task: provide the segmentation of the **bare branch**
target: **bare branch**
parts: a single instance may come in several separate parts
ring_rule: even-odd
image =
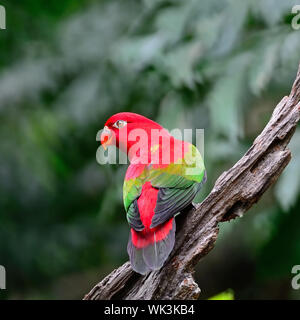
[[[201,291],[193,278],[193,274],[195,266],[201,258],[207,254],[214,246],[218,233],[218,222],[227,221],[241,216],[256,203],[270,186],[274,184],[291,159],[291,153],[287,146],[295,130],[300,118],[300,66],[298,73],[289,96],[283,98],[276,107],[269,122],[247,152],[232,168],[225,172],[218,178],[212,191],[201,204],[176,218],[177,226],[176,241],[175,246],[170,257],[162,269],[143,276],[137,274],[131,269],[129,261],[114,271],[98,284],[85,296],[85,300],[104,299],[197,299]]]

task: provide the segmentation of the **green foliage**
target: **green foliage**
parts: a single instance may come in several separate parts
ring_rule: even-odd
[[[299,198],[300,182],[300,172],[299,168],[300,158],[300,130],[297,130],[290,144],[290,148],[293,156],[293,160],[284,172],[279,182],[276,187],[275,192],[276,197],[284,210],[287,211],[291,209],[296,203]]]
[[[228,290],[223,292],[222,292],[208,299],[209,300],[234,300],[234,294],[232,290]]]
[[[127,226],[122,201],[122,182],[126,166],[101,166],[96,163],[95,156],[98,145],[95,138],[97,132],[111,114],[122,111],[133,111],[155,119],[168,128],[205,128],[205,159],[209,179],[204,191],[196,200],[201,201],[212,187],[215,180],[222,171],[227,169],[245,152],[268,119],[276,102],[289,92],[299,62],[300,42],[299,33],[291,28],[289,18],[293,1],[267,0],[214,0],[194,1],[162,0],[150,1],[116,0],[99,2],[88,0],[79,2],[67,0],[47,2],[47,6],[35,0],[14,3],[3,1],[8,13],[8,30],[0,33],[0,137],[0,263],[7,267],[12,290],[7,293],[8,297],[37,290],[41,292],[40,284],[50,285],[67,275],[87,272],[92,269],[116,266],[126,259]],[[294,157],[275,189],[264,198],[262,205],[253,210],[259,214],[250,214],[246,221],[221,226],[224,238],[231,239],[239,229],[246,244],[243,249],[256,259],[261,271],[269,264],[262,259],[284,248],[278,238],[293,241],[293,249],[285,252],[285,261],[296,264],[298,259],[296,243],[300,243],[295,212],[299,210],[300,178],[300,137],[298,129],[291,145]],[[284,263],[277,277],[289,274],[290,266]],[[267,272],[258,271],[263,279]],[[79,290],[73,296],[80,297]],[[55,297],[50,292],[47,297]]]

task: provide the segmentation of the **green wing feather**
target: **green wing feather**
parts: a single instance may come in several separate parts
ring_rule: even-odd
[[[159,165],[149,165],[148,168],[149,168],[148,179],[154,187],[185,188],[196,182],[200,183],[204,177],[205,171],[204,163],[200,154],[200,153],[194,145],[190,144],[189,147],[189,151],[185,154],[184,158],[179,160],[164,167],[160,167]]]
[[[201,155],[195,146],[190,145],[189,150],[186,154],[181,164],[175,163],[169,165],[166,169],[162,169],[162,173],[158,175],[154,172],[151,181],[152,185],[159,188],[158,197],[154,215],[151,226],[153,228],[168,220],[189,205],[206,180],[206,174],[204,164]]]
[[[139,197],[144,183],[149,180],[153,187],[159,188],[158,199],[151,227],[154,227],[166,221],[192,202],[193,199],[206,179],[205,168],[201,155],[195,146],[190,143],[189,149],[183,158],[171,164],[162,166],[153,164],[146,165],[144,169],[139,176],[124,181],[123,193],[124,205],[127,212],[127,221],[132,225],[140,226],[141,221],[138,221],[139,216],[137,206],[133,206],[133,202]]]

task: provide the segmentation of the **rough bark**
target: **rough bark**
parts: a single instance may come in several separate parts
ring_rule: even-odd
[[[295,130],[300,118],[300,67],[297,76],[292,88],[290,95],[283,98],[276,107],[269,122],[250,148],[242,158],[230,169],[222,174],[216,182],[214,187],[206,199],[195,208],[189,210],[176,218],[177,224],[176,242],[174,249],[164,267],[157,271],[141,276],[135,273],[127,262],[115,270],[99,283],[85,296],[84,300],[113,299],[197,299],[201,291],[193,278],[193,274],[195,266],[201,258],[207,254],[214,246],[218,233],[218,223],[240,217],[255,203],[260,199],[263,194],[278,178],[291,159],[291,153],[287,146]]]

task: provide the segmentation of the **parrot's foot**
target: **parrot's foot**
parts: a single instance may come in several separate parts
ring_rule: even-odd
[[[197,203],[193,202],[191,204],[194,208],[195,210],[199,208],[200,204],[201,203]]]
[[[197,203],[191,202],[193,203],[190,203],[187,207],[180,211],[182,212],[179,213],[186,213],[192,210],[195,211],[199,206],[199,204]]]

